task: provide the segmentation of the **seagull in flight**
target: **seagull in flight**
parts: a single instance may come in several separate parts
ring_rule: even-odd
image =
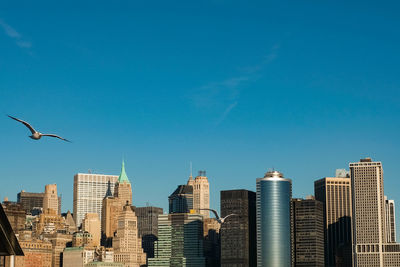
[[[65,141],[70,142],[70,141],[57,135],[53,134],[43,134],[37,131],[28,123],[24,121],[17,118],[13,117],[9,115],[6,115],[10,118],[22,123],[23,124],[31,131],[32,135],[28,136],[31,138],[35,140],[39,140],[42,136],[46,136],[58,138]]]
[[[223,224],[228,217],[233,216],[237,216],[237,214],[230,214],[222,218],[221,219],[216,210],[210,209],[199,209],[202,210],[208,210],[214,213],[215,216],[217,221],[219,224]]]

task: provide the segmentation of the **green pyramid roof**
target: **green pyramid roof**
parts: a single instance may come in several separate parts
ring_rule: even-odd
[[[123,160],[122,165],[121,173],[118,179],[118,183],[122,183],[125,182],[130,184],[130,182],[125,171],[124,162]]]

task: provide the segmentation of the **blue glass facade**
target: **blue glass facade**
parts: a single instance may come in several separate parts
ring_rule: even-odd
[[[264,178],[257,179],[257,266],[268,267],[291,267],[291,262],[290,207],[290,203],[292,192],[291,179],[285,179],[281,173],[275,171],[273,172],[268,172]]]

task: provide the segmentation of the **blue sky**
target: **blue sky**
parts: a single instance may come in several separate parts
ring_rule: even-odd
[[[206,169],[210,181],[212,206],[219,208],[219,190],[241,188],[255,190],[255,180],[270,168],[278,169],[293,180],[293,196],[302,197],[313,193],[313,180],[334,175],[335,168],[348,168],[348,164],[366,156],[383,162],[385,174],[385,194],[400,203],[398,171],[400,96],[399,60],[400,30],[399,3],[395,1],[376,2],[360,1],[285,1],[256,2],[216,0],[197,3],[190,1],[93,1],[65,3],[43,2],[0,2],[0,113],[0,126],[1,198],[7,196],[13,201],[20,190],[41,192],[47,183],[56,183],[63,198],[63,210],[72,209],[73,174],[90,170],[98,173],[119,174],[122,157],[126,162],[126,170],[133,184],[134,204],[140,206],[148,203],[166,208],[168,195],[180,184],[185,183],[189,174],[189,161],[193,162],[194,171]],[[29,121],[42,132],[54,132],[72,140],[69,144],[54,139],[30,140],[26,129],[4,115],[10,114]]]

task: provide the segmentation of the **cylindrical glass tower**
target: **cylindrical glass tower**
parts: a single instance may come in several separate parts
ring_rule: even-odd
[[[291,267],[291,262],[290,207],[290,203],[292,195],[292,183],[290,179],[283,178],[283,174],[277,171],[270,171],[265,174],[264,178],[257,178],[257,267]]]

